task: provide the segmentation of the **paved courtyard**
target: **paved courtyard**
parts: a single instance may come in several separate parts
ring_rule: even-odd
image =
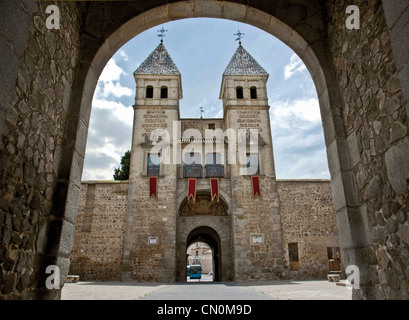
[[[238,283],[217,283],[209,282],[201,283],[195,282],[175,284],[140,283],[132,282],[88,282],[66,283],[62,290],[62,300],[351,300],[352,291],[348,288],[344,286],[337,286],[335,283],[324,280],[318,281],[276,281],[260,282]]]

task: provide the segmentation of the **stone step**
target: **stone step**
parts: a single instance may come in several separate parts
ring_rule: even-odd
[[[77,283],[79,280],[79,275],[68,275],[66,279],[66,283]]]
[[[340,280],[340,275],[338,274],[328,274],[327,277],[330,282],[339,282]]]

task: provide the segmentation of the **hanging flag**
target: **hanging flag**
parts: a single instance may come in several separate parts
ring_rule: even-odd
[[[216,198],[219,203],[219,191],[218,182],[218,178],[210,178],[211,190],[211,201],[212,201]]]
[[[188,202],[191,198],[195,203],[196,195],[196,178],[189,178],[188,181]]]
[[[257,195],[259,198],[261,197],[260,184],[259,176],[253,176],[251,177],[252,181],[253,197],[255,199]]]
[[[156,176],[151,176],[149,180],[150,196],[150,198],[154,198],[157,199],[157,185],[158,177]]]

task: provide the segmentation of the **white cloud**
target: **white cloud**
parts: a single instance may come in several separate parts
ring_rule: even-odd
[[[123,96],[132,96],[133,92],[132,89],[122,86],[119,82],[115,82],[109,81],[110,82],[105,82],[103,86],[103,91],[102,93],[103,97],[109,97],[109,95],[112,95],[118,98],[120,98]]]
[[[133,92],[131,88],[125,87],[120,84],[120,80],[121,76],[126,74],[122,68],[116,64],[115,60],[111,59],[107,64],[104,69],[100,76],[95,96],[98,97],[108,98],[111,94],[112,95],[117,98],[120,98],[124,96],[132,96]]]
[[[114,59],[110,59],[101,74],[99,80],[100,81],[104,82],[108,82],[116,80],[120,80],[120,76],[125,73],[122,68],[117,65]]]
[[[271,103],[270,116],[275,156],[275,163],[278,178],[285,179],[329,178],[325,145],[322,126],[318,99],[315,98],[305,99],[301,99],[289,101],[275,101]]]
[[[129,57],[128,56],[125,52],[125,51],[121,49],[121,50],[118,51],[119,56],[123,58],[125,60],[123,61],[128,61]]]
[[[321,117],[318,99],[316,98],[309,98],[311,99],[302,100],[302,99],[291,101],[270,101],[271,109],[271,119],[274,124],[274,126],[278,126],[284,128],[288,128],[290,124],[297,120],[301,121],[307,125],[310,124],[316,124],[321,121]]]
[[[291,57],[290,60],[289,64],[287,64],[284,68],[284,76],[286,80],[287,80],[292,77],[295,73],[298,73],[303,71],[306,70],[306,67],[300,58],[294,53]]]
[[[110,114],[115,117],[120,121],[124,123],[124,125],[132,126],[133,124],[133,108],[129,107],[128,108],[123,105],[123,104],[119,102],[100,99],[94,99],[93,104],[92,102],[93,108],[104,110],[109,110]]]
[[[87,147],[82,178],[89,180],[99,179],[108,180],[112,180],[113,176],[114,168],[119,167],[120,160],[126,150],[130,148],[134,113],[132,107],[127,107],[118,99],[125,96],[132,96],[133,92],[131,89],[121,85],[121,76],[127,76],[123,69],[112,58],[105,67],[99,79],[98,85],[92,103],[92,113],[89,130]],[[127,59],[127,54],[119,52],[121,58]]]

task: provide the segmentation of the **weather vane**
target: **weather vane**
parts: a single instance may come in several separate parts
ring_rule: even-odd
[[[238,41],[239,41],[239,45],[241,45],[241,40],[245,34],[240,32],[240,30],[237,30],[239,31],[235,34],[234,35],[239,37],[235,40]]]
[[[201,118],[203,118],[204,109],[203,106],[200,106]]]
[[[156,31],[160,33],[161,34],[156,35],[161,38],[161,43],[163,43],[163,38],[167,35],[163,34],[169,30],[165,30],[163,26],[162,26],[161,30]]]

